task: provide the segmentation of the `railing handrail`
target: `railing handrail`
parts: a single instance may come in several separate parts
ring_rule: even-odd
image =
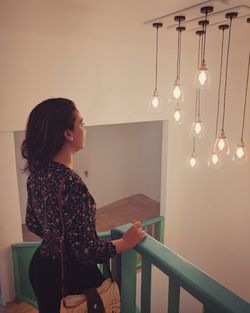
[[[250,304],[216,281],[210,276],[170,249],[165,245],[157,241],[150,236],[148,236],[145,240],[135,247],[134,250],[142,255],[149,262],[154,265],[178,284],[190,293],[194,297],[200,301],[200,302],[209,307],[215,312],[238,313],[250,313]],[[111,231],[112,238],[117,238],[123,234],[132,224],[126,224]]]

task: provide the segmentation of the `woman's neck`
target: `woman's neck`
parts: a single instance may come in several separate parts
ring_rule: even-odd
[[[63,164],[68,167],[68,168],[73,169],[73,154],[65,149],[59,151],[53,158],[52,160]]]

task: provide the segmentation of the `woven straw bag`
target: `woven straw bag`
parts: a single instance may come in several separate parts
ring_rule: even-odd
[[[120,313],[120,296],[118,286],[116,282],[112,282],[111,279],[106,279],[101,286],[96,289],[100,296],[102,300],[105,309],[105,313]],[[79,295],[70,295],[61,300],[61,308],[60,313],[88,313],[87,304],[87,299],[84,293]]]

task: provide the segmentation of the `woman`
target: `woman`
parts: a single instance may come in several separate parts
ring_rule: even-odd
[[[30,280],[38,301],[39,313],[60,313],[61,287],[60,241],[61,225],[58,204],[58,197],[60,186],[64,180],[61,199],[65,229],[65,251],[67,259],[67,284],[68,294],[78,294],[84,292],[87,288],[100,286],[105,279],[97,267],[97,263],[104,263],[110,258],[135,246],[146,236],[139,224],[133,226],[125,233],[121,239],[108,242],[98,239],[95,228],[95,215],[96,209],[95,202],[81,178],[73,170],[73,157],[76,152],[84,148],[86,137],[83,119],[72,101],[64,98],[56,98],[46,100],[36,106],[29,115],[26,131],[26,136],[22,146],[22,155],[27,161],[25,170],[30,173],[27,182],[28,199],[27,203],[26,222],[28,229],[42,238],[42,243],[33,256],[30,265]]]

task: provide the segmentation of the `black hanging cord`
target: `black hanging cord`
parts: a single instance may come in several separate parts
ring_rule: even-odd
[[[197,69],[199,69],[200,59],[201,49],[202,43],[202,39],[201,41],[202,36],[203,35],[199,34],[198,52]],[[200,91],[198,87],[196,89],[196,97],[195,112],[194,123],[196,120],[198,108],[199,96],[199,91]],[[191,153],[195,153],[196,145],[196,137],[194,133],[193,138],[193,152]]]
[[[207,18],[208,12],[206,11],[205,21],[204,32],[205,30],[204,37],[203,50],[202,61],[204,64],[205,60],[205,56],[206,42],[207,26]]]
[[[227,82],[228,72],[229,54],[230,48],[231,34],[232,20],[232,16],[230,19],[229,29],[229,33],[228,44],[227,51],[226,68],[225,78],[224,95],[223,112],[222,129],[222,133],[224,133],[225,116],[226,110],[226,100]]]
[[[200,60],[200,56],[202,43],[201,36],[203,35],[199,34],[198,52],[198,60],[197,69],[199,69]],[[197,86],[196,91],[196,97],[195,112],[195,118],[194,120],[196,121],[197,114],[198,110],[199,96],[199,89]]]
[[[192,153],[195,153],[196,147],[196,137],[194,134],[193,141],[193,149]]]
[[[181,36],[181,32],[182,31],[178,30],[178,46],[177,61],[177,78],[181,77],[180,76],[180,52]],[[180,25],[180,22],[179,23]]]
[[[220,109],[220,93],[221,89],[222,73],[223,59],[224,43],[224,34],[225,28],[222,28],[222,39],[221,50],[220,67],[219,81],[218,92],[218,100],[217,111],[216,122],[215,139],[217,138],[218,130],[219,113]]]
[[[249,76],[250,60],[250,51],[249,53],[248,65],[247,76],[246,86],[245,97],[244,107],[243,120],[242,127],[241,138],[241,142],[243,142],[243,136],[244,130],[245,120],[246,106],[247,100],[248,86]]]
[[[199,57],[200,61],[200,65],[202,63],[203,59],[202,59],[204,47],[204,38],[205,34],[204,25],[202,27],[203,32],[201,36],[201,48]]]
[[[177,28],[178,34],[178,46],[177,61],[177,78],[180,78],[180,63],[181,59],[180,61],[181,57],[181,35],[180,22],[180,18],[179,21],[179,27]]]
[[[202,37],[200,38],[199,36],[199,44],[198,59],[199,59],[201,63],[202,61],[202,55],[204,47],[204,41],[205,31],[203,26],[203,30]],[[199,118],[197,119],[200,119],[200,113],[201,109],[200,100],[200,88],[196,88],[199,90],[197,90],[198,96],[198,106],[197,115],[195,115]],[[201,43],[200,44],[200,39],[201,39]]]
[[[159,28],[157,25],[156,30],[156,51],[155,66],[155,91],[157,90],[158,76],[158,28]]]

